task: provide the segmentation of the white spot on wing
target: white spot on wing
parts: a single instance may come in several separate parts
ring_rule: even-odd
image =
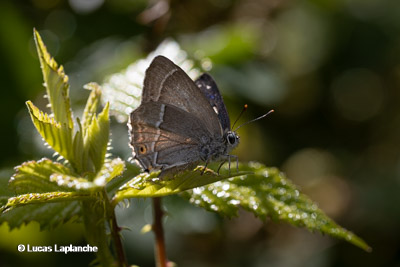
[[[213,106],[213,108],[216,114],[219,114],[218,110],[216,106]]]

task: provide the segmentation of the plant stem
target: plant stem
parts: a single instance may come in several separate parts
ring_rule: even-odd
[[[112,238],[114,242],[115,249],[117,254],[118,260],[121,266],[128,266],[123,247],[120,234],[120,228],[118,227],[114,211],[113,214],[113,216],[111,222],[111,230]]]
[[[161,206],[161,198],[157,197],[155,197],[154,199],[153,197],[153,202],[154,220],[152,228],[155,234],[156,243],[155,244],[155,254],[156,266],[159,267],[166,267],[167,265],[166,248],[165,250],[164,234],[163,230],[162,221],[163,212]]]
[[[112,239],[114,243],[115,252],[116,252],[118,259],[118,265],[122,267],[126,267],[129,266],[126,258],[121,239],[120,232],[121,229],[118,226],[115,214],[115,208],[111,203],[105,190],[103,192],[103,196],[106,198],[107,202],[106,213],[107,211],[107,216],[110,227]]]
[[[90,245],[98,247],[98,252],[95,254],[101,266],[115,266],[115,260],[109,248],[107,238],[105,226],[105,220],[106,216],[103,203],[97,200],[88,200],[86,201],[82,201],[82,206],[84,218],[84,222],[86,231],[86,236],[87,240]]]

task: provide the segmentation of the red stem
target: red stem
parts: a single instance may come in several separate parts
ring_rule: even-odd
[[[166,267],[167,265],[167,260],[165,247],[164,236],[162,221],[163,212],[161,206],[161,198],[157,197],[153,198],[153,202],[154,220],[152,228],[155,234],[156,243],[155,244],[155,254],[156,266],[159,267]]]

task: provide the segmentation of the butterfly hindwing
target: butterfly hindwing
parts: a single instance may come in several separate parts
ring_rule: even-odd
[[[134,151],[134,156],[147,170],[158,169],[167,169],[175,167],[183,166],[189,163],[199,162],[201,159],[199,151],[199,144],[202,138],[209,136],[205,126],[189,113],[170,105],[154,102],[143,103],[135,110],[130,114],[130,124],[131,146]],[[186,131],[188,126],[194,131]]]

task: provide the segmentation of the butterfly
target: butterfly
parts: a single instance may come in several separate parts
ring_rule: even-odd
[[[146,172],[161,170],[160,177],[170,173],[175,173],[182,170],[192,168],[201,162],[205,162],[205,166],[212,161],[230,161],[233,156],[237,162],[237,157],[228,153],[238,145],[240,139],[236,132],[231,130],[230,121],[223,99],[213,78],[208,74],[202,74],[195,82],[179,67],[166,57],[157,55],[146,70],[140,106],[131,113],[128,122],[130,137],[130,145],[133,151],[133,157]]]

